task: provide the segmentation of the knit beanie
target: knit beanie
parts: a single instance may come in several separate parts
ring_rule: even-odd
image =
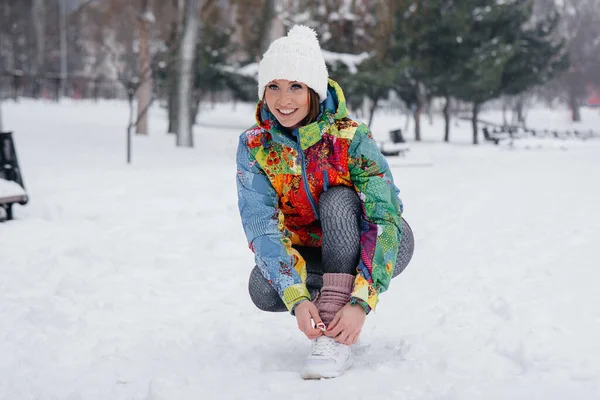
[[[289,32],[287,36],[282,37],[272,42],[259,64],[258,79],[258,95],[261,100],[266,86],[271,80],[280,79],[302,82],[315,91],[319,96],[321,103],[327,98],[328,72],[315,31],[307,26],[295,25]]]

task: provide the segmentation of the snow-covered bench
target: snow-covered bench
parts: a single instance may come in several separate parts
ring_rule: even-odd
[[[378,141],[378,145],[379,149],[384,156],[402,156],[406,155],[404,154],[409,151],[408,145],[402,143],[398,143]]]
[[[0,210],[3,210],[5,215],[4,218],[8,220],[12,219],[12,205],[17,204],[25,205],[28,201],[28,197],[24,187],[23,181],[17,159],[16,152],[11,132],[0,132]],[[2,217],[0,214],[0,222]]]
[[[389,132],[389,141],[378,141],[377,143],[380,150],[384,156],[398,156],[402,157],[406,155],[404,154],[410,150],[404,138],[402,133],[402,129],[396,129]]]
[[[12,220],[12,205],[16,203],[22,205],[26,204],[28,199],[27,195],[25,191],[20,185],[15,182],[5,180],[0,178],[0,208],[4,209],[6,215],[5,220]]]

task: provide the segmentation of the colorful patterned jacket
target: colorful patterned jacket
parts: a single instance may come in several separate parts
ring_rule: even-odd
[[[329,80],[328,97],[321,106],[322,111],[317,121],[295,130],[291,135],[283,133],[274,116],[258,105],[257,110],[257,123],[241,135],[237,155],[237,175],[238,201],[242,222],[250,247],[255,254],[255,262],[265,277],[277,291],[290,311],[300,302],[311,298],[305,284],[307,275],[305,262],[293,245],[321,247],[321,229],[318,214],[319,196],[329,187],[339,185],[354,187],[360,197],[363,208],[363,221],[361,229],[361,257],[352,294],[352,302],[361,305],[368,312],[376,307],[379,294],[387,290],[394,268],[401,235],[401,219],[402,205],[388,165],[366,126],[349,118],[343,93],[337,82]]]

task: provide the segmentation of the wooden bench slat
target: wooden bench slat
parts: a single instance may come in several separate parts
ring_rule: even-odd
[[[16,196],[0,197],[0,204],[4,204],[17,203],[25,202],[27,200],[27,196],[23,195],[14,195]]]

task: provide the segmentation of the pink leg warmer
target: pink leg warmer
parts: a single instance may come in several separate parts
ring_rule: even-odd
[[[323,286],[320,294],[316,302],[322,321],[323,321],[327,327],[332,321],[338,311],[350,301],[350,296],[352,292],[355,278],[355,276],[351,274],[337,273],[325,273],[323,276]]]

